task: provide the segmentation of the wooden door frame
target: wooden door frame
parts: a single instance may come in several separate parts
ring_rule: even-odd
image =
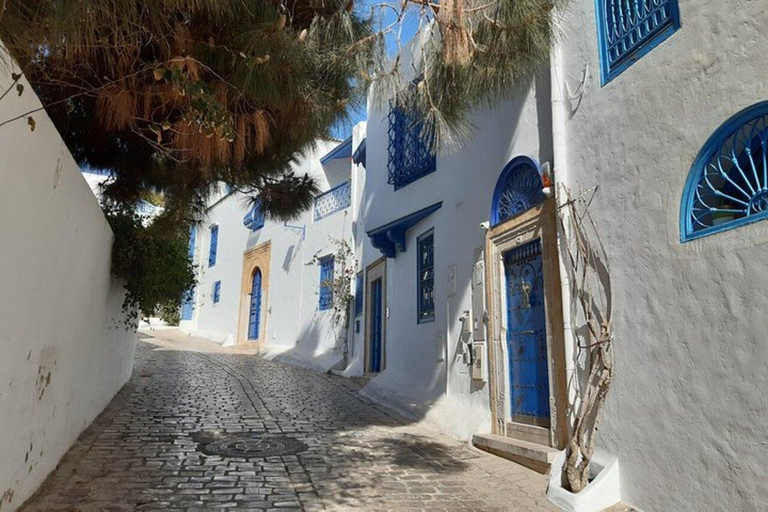
[[[241,287],[241,293],[237,340],[237,344],[258,343],[260,348],[266,343],[269,307],[269,293],[271,246],[271,240],[246,250],[243,254],[243,267]],[[259,338],[255,340],[248,340],[248,327],[250,315],[250,297],[253,275],[257,267],[261,272],[262,277],[261,290],[261,320]]]
[[[381,300],[382,314],[381,329],[382,327],[381,342],[381,354],[380,373],[386,369],[386,315],[387,303],[386,299],[387,295],[386,291],[387,283],[386,278],[387,274],[386,257],[381,257],[366,267],[365,278],[365,306],[366,304],[365,319],[364,366],[364,373],[372,373],[371,362],[371,338],[372,320],[371,309],[373,304],[372,297],[372,282],[380,278],[382,279],[382,295]],[[372,273],[377,271],[381,266],[381,276],[376,275],[372,278]]]
[[[490,340],[488,354],[489,389],[492,418],[492,430],[494,434],[509,435],[506,422],[512,420],[507,415],[508,390],[508,371],[506,361],[506,314],[505,303],[506,285],[503,254],[514,248],[539,238],[542,245],[542,258],[545,287],[544,293],[545,301],[550,402],[549,445],[560,449],[564,448],[567,441],[567,387],[565,365],[564,327],[562,317],[562,306],[555,201],[550,198],[521,214],[505,221],[490,229],[486,235],[485,260],[486,284],[486,301],[488,312],[488,331]]]

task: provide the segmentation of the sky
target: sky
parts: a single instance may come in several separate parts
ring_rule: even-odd
[[[364,104],[358,108],[349,111],[351,122],[337,124],[332,130],[332,136],[343,141],[351,135],[352,127],[361,121],[366,120],[367,115],[366,110],[366,106]],[[411,39],[415,34],[418,29],[419,15],[415,14],[407,16],[401,24],[401,43],[403,44]],[[360,8],[367,16],[373,7],[383,4],[382,0],[361,0]],[[397,46],[394,34],[391,34],[387,39],[387,45],[388,55],[393,56],[397,51]],[[392,23],[396,20],[394,12],[390,9],[382,10],[385,14],[382,25],[386,26]],[[395,5],[399,4],[393,0],[388,0]]]

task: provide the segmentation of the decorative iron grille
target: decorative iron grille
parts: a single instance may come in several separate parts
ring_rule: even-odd
[[[347,181],[315,197],[314,208],[314,220],[318,221],[337,212],[348,208],[351,204],[351,182]]]
[[[388,133],[389,142],[388,149],[388,183],[394,185],[395,190],[405,186],[422,177],[436,171],[436,157],[432,149],[432,137],[424,135],[424,123],[414,111],[407,111],[401,107],[392,104],[388,118],[389,122]]]
[[[434,320],[435,309],[434,292],[434,240],[433,231],[430,232],[418,238],[418,271],[419,275],[418,280],[418,323],[422,323]]]
[[[320,280],[319,303],[319,310],[322,311],[330,309],[333,307],[333,288],[334,266],[334,258],[331,256],[320,259],[320,266],[321,271]]]
[[[683,208],[684,215],[682,229],[683,241],[731,228],[768,217],[768,101],[748,109],[725,123],[710,139],[703,149],[693,166],[686,189]]]
[[[355,318],[360,317],[363,312],[363,272],[359,272],[356,276],[355,293]]]
[[[527,210],[546,199],[542,189],[542,183],[541,176],[533,161],[526,157],[518,157],[512,161],[504,171],[498,182],[494,193],[492,219],[494,225],[498,224]]]
[[[678,0],[598,0],[598,24],[600,39],[603,79],[604,83],[612,79],[673,33],[680,26]]]
[[[218,303],[220,300],[221,285],[221,281],[216,281],[215,283],[214,281],[212,293],[213,303]]]

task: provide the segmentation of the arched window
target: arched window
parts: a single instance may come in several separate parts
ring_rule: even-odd
[[[546,197],[543,191],[540,167],[537,162],[528,157],[521,156],[515,158],[507,164],[498,181],[494,192],[491,215],[491,224],[496,225],[527,210],[544,201]]]
[[[689,174],[682,201],[680,228],[683,242],[733,228],[768,217],[768,100],[748,108],[728,120],[711,136],[697,157]]]

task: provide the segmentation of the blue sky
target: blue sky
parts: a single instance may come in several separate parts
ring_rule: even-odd
[[[351,135],[352,126],[366,119],[366,109],[364,105],[361,108],[350,111],[351,123],[340,123],[332,129],[332,135],[336,138],[343,140],[347,138]],[[402,23],[401,43],[405,43],[411,39],[418,29],[419,16],[415,13],[411,13]],[[371,7],[385,3],[381,0],[359,0],[358,8],[363,10],[366,16],[371,12]],[[395,13],[390,9],[384,9],[385,15],[383,22],[385,26],[390,24],[395,21]],[[387,42],[388,53],[393,56],[396,51],[396,41],[394,35],[389,36]],[[397,6],[397,1],[392,3]]]

